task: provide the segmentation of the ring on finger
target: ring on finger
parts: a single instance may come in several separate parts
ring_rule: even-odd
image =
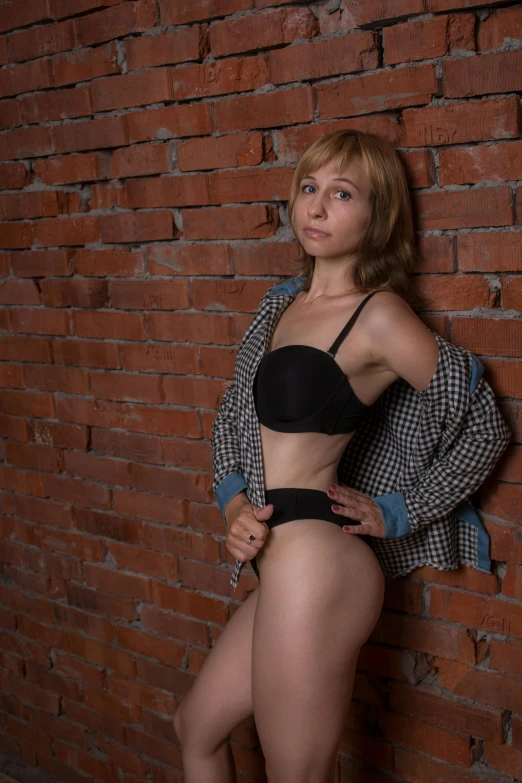
[[[256,540],[254,536],[251,534],[250,534],[248,539],[248,543],[252,543],[252,541]]]

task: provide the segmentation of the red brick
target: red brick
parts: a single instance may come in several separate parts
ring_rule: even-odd
[[[482,359],[488,374],[487,379],[497,397],[509,397],[520,398],[520,390],[522,387],[522,361],[504,360],[500,359],[490,360]],[[505,464],[505,458],[502,464]]]
[[[12,190],[22,188],[28,183],[29,172],[24,163],[20,162],[14,162],[10,163],[0,163],[0,186],[2,190]],[[228,138],[236,138],[235,136]]]
[[[107,715],[125,723],[139,723],[141,720],[141,709],[127,701],[111,695],[86,687],[85,690],[85,705],[104,715]]]
[[[5,305],[40,304],[40,298],[37,290],[34,285],[33,281],[21,281],[8,279],[2,286],[0,292],[0,304]],[[33,329],[27,329],[26,332],[31,332]],[[35,312],[39,314],[40,310]]]
[[[516,358],[519,356],[522,337],[522,322],[517,319],[485,319],[452,317],[451,341],[464,346],[477,354],[483,354],[487,356],[512,356]]]
[[[432,655],[439,655],[444,658],[462,661],[472,664],[476,663],[476,649],[472,632],[455,624],[436,622],[427,618],[416,618],[385,610],[381,615],[377,625],[370,638],[372,642],[384,643],[402,647],[408,647]]]
[[[174,176],[146,179],[134,179],[127,182],[126,187],[128,196],[127,205],[131,209],[142,208],[200,205],[209,204],[209,198],[208,175],[204,175]],[[175,228],[175,237],[179,232]]]
[[[102,734],[108,737],[114,737],[122,742],[125,729],[120,722],[108,717],[87,709],[81,705],[66,699],[64,699],[65,720],[79,724],[89,729],[93,732]]]
[[[126,213],[115,215],[103,215],[99,217],[101,239],[105,243],[140,242],[149,240],[172,239],[176,234],[172,213],[165,210],[155,210]]]
[[[312,89],[307,87],[221,100],[214,104],[215,122],[217,131],[244,130],[252,130],[258,128],[293,124],[312,121],[314,117],[314,97]]]
[[[491,597],[463,593],[435,586],[430,586],[430,614],[434,617],[495,633],[506,634],[522,638],[522,608],[508,602]]]
[[[23,124],[21,105],[21,101],[14,99],[7,99],[0,102],[0,129],[13,129]]]
[[[128,143],[125,123],[123,117],[112,117],[57,126],[53,129],[55,135],[56,151],[63,153],[92,149],[123,146]]]
[[[115,767],[118,767],[132,773],[136,777],[133,779],[151,779],[152,769],[151,765],[128,750],[112,742],[107,745],[106,752],[109,759]],[[173,714],[175,708],[175,704],[172,709],[168,710],[169,714]]]
[[[488,141],[493,139],[516,138],[519,134],[520,124],[517,101],[515,95],[504,98],[483,100],[479,102],[466,102],[434,107],[428,107],[420,109],[406,109],[403,113],[406,136],[403,146],[433,146],[476,141]]]
[[[109,544],[109,552],[119,568],[123,568],[143,574],[177,581],[177,573],[178,565],[177,558],[170,555],[146,550],[142,548],[129,546],[118,542],[111,541]]]
[[[58,694],[48,692],[27,681],[18,681],[15,686],[16,692],[19,699],[45,711],[54,715],[58,715],[60,698]]]
[[[153,70],[147,70],[116,76],[104,77],[91,83],[90,88],[92,99],[93,111],[100,112],[123,108],[139,106],[166,101],[175,100],[170,76],[171,70],[167,68],[157,68]]]
[[[251,243],[244,242],[233,247],[233,261],[236,274],[249,276],[266,274],[275,275],[286,275],[291,264],[298,260],[299,250],[295,242],[255,242]],[[241,338],[235,341],[240,343]]]
[[[142,376],[132,374],[114,373],[108,374],[104,372],[91,373],[92,395],[97,398],[157,403],[161,403],[164,399],[161,390],[160,378],[149,374]],[[161,462],[161,457],[158,453],[156,461]],[[133,454],[136,459],[138,454]],[[149,439],[145,439],[146,444]]]
[[[64,717],[54,718],[47,713],[35,710],[31,710],[31,720],[33,727],[37,730],[85,749],[87,746],[86,732],[82,727],[71,725]]]
[[[513,310],[522,311],[522,280],[520,275],[507,275],[502,277],[502,307],[507,310]]]
[[[190,307],[187,289],[187,284],[186,280],[162,281],[150,280],[138,282],[140,281],[114,281],[111,286],[112,294],[112,306],[117,309],[147,310],[164,309],[168,310],[185,309]]]
[[[354,129],[373,132],[386,138],[396,146],[401,146],[400,142],[402,133],[402,126],[387,113],[368,116],[362,115],[356,118],[274,131],[273,135],[278,147],[278,162],[288,163],[297,161],[308,147],[319,138],[326,134],[337,130]]]
[[[245,58],[229,58],[225,60],[181,67],[171,71],[172,87],[173,99],[178,100],[254,90],[270,82],[270,78],[266,58],[253,56]]]
[[[116,368],[120,367],[120,361],[118,347],[115,343],[111,343],[99,341],[85,341],[72,339],[70,340],[57,340],[54,342],[55,358],[55,363],[91,367]]]
[[[495,707],[520,712],[522,701],[522,680],[502,674],[498,674],[472,666],[468,666],[456,661],[452,661],[440,658],[436,658],[434,662],[438,670],[437,677],[437,685],[450,691],[457,696]]]
[[[416,290],[425,298],[427,309],[440,310],[472,310],[476,307],[486,308],[493,306],[495,299],[495,293],[490,291],[487,280],[481,275],[420,275],[415,278],[414,283]]]
[[[56,19],[60,19],[69,16],[71,16],[95,9],[101,6],[113,6],[126,1],[124,0],[53,0],[53,14]]]
[[[516,91],[522,89],[522,49],[505,52],[445,60],[442,65],[443,69],[443,93],[446,98],[466,97],[491,93]]]
[[[189,171],[225,168],[237,168],[243,166],[255,166],[263,161],[263,137],[261,133],[238,133],[202,139],[192,139],[177,146],[177,159],[179,171]]]
[[[97,277],[144,277],[144,257],[142,251],[131,251],[124,249],[92,250],[79,249],[74,253],[73,260],[75,272],[84,277],[92,276]]]
[[[494,560],[513,561],[517,563],[522,563],[522,533],[519,526],[515,526],[487,521],[485,526],[490,537],[490,555]]]
[[[500,232],[490,233],[481,232],[457,236],[457,248],[459,269],[466,271],[483,271],[487,272],[518,271],[522,269],[522,247],[518,232]]]
[[[515,39],[521,40],[522,36],[522,16],[518,4],[511,8],[500,9],[490,12],[486,18],[480,19],[478,23],[477,40],[478,50],[482,52],[494,49],[499,49],[503,47],[505,43],[510,43]]]
[[[145,339],[144,323],[142,315],[137,313],[95,312],[74,312],[74,333],[80,337],[90,337],[102,339],[116,336],[120,339],[141,340]]]
[[[146,36],[129,39],[126,43],[126,57],[128,70],[177,63],[181,63],[191,60],[199,60],[203,54],[203,28],[197,25],[183,28],[160,35]],[[175,78],[177,74],[177,69],[174,73]]]
[[[106,179],[108,175],[109,163],[111,159],[109,154],[104,152],[95,152],[82,154],[61,156],[50,159],[36,160],[33,169],[37,177],[43,182],[50,185],[74,183],[102,179]]]
[[[162,636],[183,640],[189,643],[202,647],[210,647],[210,639],[207,625],[198,621],[152,605],[143,606],[140,616],[141,622],[144,627]]]
[[[511,776],[515,779],[522,774],[522,750],[514,748],[506,744],[500,744],[489,742],[484,743],[484,760],[490,765],[501,772]]]
[[[143,144],[133,147],[125,147],[114,151],[111,158],[109,172],[110,178],[121,178],[169,172],[171,168],[171,152],[168,144]]]
[[[475,18],[471,13],[463,15],[451,15],[390,26],[383,29],[383,44],[386,65],[416,61],[438,57],[442,57],[456,49],[461,50],[474,50],[474,36]]]
[[[419,217],[419,223],[421,230],[466,228],[467,227],[504,226],[513,224],[513,212],[511,187],[501,186],[476,190],[444,191],[417,194],[416,198]]]
[[[482,493],[482,503],[484,510],[501,518],[518,523],[522,523],[522,508],[521,504],[522,492],[522,485],[516,485],[498,482],[490,479],[483,488]],[[520,393],[515,396],[520,398]]]
[[[211,208],[204,208],[191,210],[187,209],[183,210],[183,235],[185,240],[200,239],[215,239],[260,238],[274,235],[279,223],[278,214],[275,207],[267,206],[249,206],[247,207],[226,207],[226,216],[223,207]]]
[[[512,733],[512,745],[522,750],[522,717],[517,716],[513,715],[511,719]]]
[[[77,22],[81,44],[87,46],[125,36],[133,33],[145,31],[155,26],[156,10],[154,0],[138,0],[135,2],[122,4],[78,18]]]
[[[401,683],[391,682],[389,708],[396,712],[441,726],[461,734],[494,741],[502,741],[503,735],[503,714],[501,710],[484,708],[451,699],[426,686],[417,686],[413,687]],[[432,755],[438,756],[436,752]]]
[[[133,112],[125,116],[125,126],[128,137],[121,142],[122,145],[132,143],[156,140],[163,140],[175,137],[206,135],[212,133],[211,120],[211,103],[200,103],[199,104],[189,105],[170,106],[165,108]]]
[[[96,308],[106,306],[109,296],[106,282],[102,280],[61,280],[47,279],[42,281],[42,303],[49,307],[77,307]]]
[[[486,593],[489,595],[496,595],[500,590],[495,574],[485,574],[472,568],[462,565],[453,571],[441,571],[431,566],[422,566],[411,572],[411,576],[417,579],[423,579],[429,582],[436,582],[442,585],[449,585],[463,589],[475,593]]]
[[[507,143],[484,146],[480,145],[466,148],[461,147],[440,150],[440,158],[439,181],[440,185],[474,183],[484,180],[516,180],[522,178],[522,141],[515,141]]]
[[[50,0],[31,0],[31,4],[22,4],[16,0],[12,0],[7,2],[3,3],[0,25],[0,32],[3,32],[53,18]]]
[[[379,715],[379,725],[385,738],[395,744],[413,748],[434,757],[465,767],[471,766],[472,760],[472,751],[468,737],[441,728],[394,712],[385,711]]]
[[[163,639],[159,637],[144,633],[135,628],[127,628],[120,626],[118,633],[117,644],[124,649],[127,649],[136,654],[141,655],[163,662],[170,666],[182,668],[185,651],[185,646],[179,643]]]
[[[169,0],[159,0],[162,26],[179,25],[195,21],[203,20],[235,13],[241,11],[250,10],[254,8],[253,0],[200,0],[196,3],[185,4],[173,3]]]
[[[268,201],[283,201],[287,200],[295,169],[277,166],[269,169],[262,169],[258,167],[253,170],[248,169],[232,172],[220,172],[209,175],[209,203],[214,204],[221,204],[243,202]]]
[[[40,127],[36,128],[23,128],[9,132],[0,135],[0,157],[2,160],[35,157],[52,154],[56,151],[54,134],[57,129],[48,127]]]
[[[437,89],[434,65],[426,64],[360,76],[354,76],[338,81],[317,86],[319,111],[321,119],[354,115],[411,106],[430,102]]]
[[[51,754],[51,748],[52,738],[46,734],[35,730],[27,726],[23,725],[8,717],[6,721],[8,728],[11,740],[19,741],[22,751],[21,755],[23,760],[34,765],[36,764],[36,756],[32,757],[31,751],[36,750],[39,758],[41,754]]]
[[[253,280],[194,280],[191,293],[193,306],[200,310],[210,310],[213,303],[219,304],[217,309],[221,310],[224,306],[228,311],[255,312],[262,297],[266,292],[268,286],[266,282]]]
[[[37,57],[43,57],[74,49],[79,43],[75,20],[68,20],[63,22],[56,22],[51,25],[46,25],[34,28],[9,36],[9,62],[16,62],[35,59]]]
[[[87,585],[106,592],[137,599],[143,601],[150,602],[151,598],[151,583],[149,578],[135,574],[129,574],[120,570],[92,564],[86,562],[83,566]]]
[[[21,65],[17,65],[0,71],[0,97],[13,96],[18,96],[23,93],[49,88],[53,86],[51,69],[49,59],[42,62],[36,61]]]
[[[64,217],[59,219],[41,220],[34,223],[34,238],[42,246],[54,246],[83,245],[87,243],[96,242],[100,240],[100,230],[97,217]]]
[[[83,81],[87,81],[110,74],[122,73],[117,61],[118,53],[115,42],[112,42],[92,49],[82,49],[73,53],[52,58],[52,65],[54,86],[58,87]],[[112,4],[109,0],[104,5]]]
[[[168,584],[160,582],[153,582],[153,603],[157,606],[171,609],[198,619],[216,623],[223,626],[228,618],[228,608],[225,602],[206,596],[198,594],[193,591],[174,587]]]
[[[379,50],[374,34],[368,31],[344,36],[338,36],[332,39],[305,44],[301,44],[271,51],[268,58],[271,82],[276,84],[307,79],[312,79],[356,71],[373,70],[379,66]]]
[[[423,754],[415,753],[397,746],[394,750],[395,761],[394,774],[413,783],[459,783],[476,783],[477,778],[473,775],[466,772],[457,767],[436,761]]]
[[[516,677],[522,677],[522,642],[515,639],[510,639],[506,642],[493,638],[490,640],[490,661],[489,663],[490,669],[499,671],[499,672],[512,675]],[[517,567],[519,571],[521,567]]]
[[[166,742],[148,734],[131,727],[126,728],[126,737],[130,747],[150,758],[158,760],[171,768],[174,767],[178,769],[182,768],[181,752],[172,742]],[[157,764],[154,769],[158,769]]]
[[[21,220],[25,218],[33,218],[55,216],[59,215],[63,210],[59,192],[50,190],[42,190],[40,191],[26,192],[0,195],[0,215],[5,220]]]
[[[471,8],[480,7],[485,5],[490,6],[494,6],[503,3],[505,0],[428,0],[428,11],[431,13],[456,9]]]
[[[347,0],[345,4],[345,11],[351,14],[356,24],[360,27],[376,22],[380,22],[404,17],[412,15],[425,13],[426,9],[424,0],[367,0],[363,3],[352,0]]]
[[[30,247],[33,243],[32,228],[30,223],[4,223],[0,228],[0,244],[4,249]]]
[[[379,736],[368,736],[359,731],[353,731],[345,728],[339,748],[341,756],[347,757],[359,764],[363,764],[370,758],[373,765],[389,771],[393,770],[393,747],[391,743]],[[369,783],[370,779],[364,774],[366,770],[359,766],[358,772],[354,778],[354,766],[350,766],[348,780],[352,783]],[[371,698],[364,693],[364,699],[360,698],[363,694],[356,694],[358,687],[358,683],[362,678],[357,676],[354,688],[354,698],[362,701]],[[376,780],[372,774],[371,779],[373,783],[391,783],[391,779],[387,776],[378,775]],[[356,725],[357,730],[360,727]]]
[[[304,8],[270,10],[265,13],[250,14],[242,17],[212,23],[209,28],[210,51],[213,57],[220,57],[240,52],[255,51],[293,42],[296,38],[303,39],[310,38],[317,34],[317,23],[311,9]]]
[[[90,92],[88,87],[76,87],[71,89],[60,90],[22,97],[21,104],[23,123],[27,124],[45,122],[92,115],[93,109],[91,105]]]

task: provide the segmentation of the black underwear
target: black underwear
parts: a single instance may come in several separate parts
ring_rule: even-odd
[[[335,501],[328,496],[326,492],[314,489],[285,487],[265,490],[266,505],[273,503],[274,507],[272,515],[266,522],[270,530],[278,525],[291,521],[301,519],[320,519],[331,522],[341,527],[345,525],[360,525],[360,522],[332,511],[331,506]],[[257,577],[260,578],[255,556],[250,562]],[[364,539],[369,536],[359,536]]]

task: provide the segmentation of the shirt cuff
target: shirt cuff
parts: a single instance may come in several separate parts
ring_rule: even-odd
[[[240,492],[248,488],[248,485],[243,475],[238,472],[230,472],[220,483],[215,490],[218,505],[224,519],[225,517],[224,511],[230,500]]]
[[[385,527],[385,539],[396,538],[404,536],[412,532],[404,497],[402,492],[397,492],[371,498],[381,509]]]

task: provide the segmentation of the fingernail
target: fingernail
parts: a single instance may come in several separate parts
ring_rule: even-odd
[[[339,506],[334,504],[334,505],[331,506],[332,510],[337,511],[338,511],[340,507]]]
[[[330,488],[330,490],[334,490],[338,487],[337,486],[336,484],[330,484],[329,490]]]

